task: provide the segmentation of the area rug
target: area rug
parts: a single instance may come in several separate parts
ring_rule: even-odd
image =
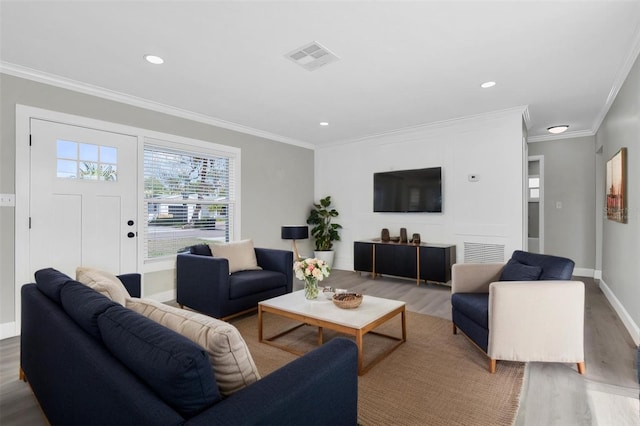
[[[407,311],[407,341],[363,376],[359,377],[358,417],[360,425],[512,425],[516,417],[524,373],[524,363],[498,362],[496,374],[488,373],[488,359],[461,334],[453,335],[451,322],[444,319]],[[296,358],[293,354],[265,344],[257,343],[257,314],[231,321],[245,338],[260,373],[264,376]],[[317,327],[305,326],[283,337],[284,341],[278,341],[301,350],[313,350],[317,337]],[[391,343],[391,340],[369,334],[364,339],[364,364]],[[273,335],[295,323],[286,319],[265,313],[265,336]],[[400,321],[399,316],[382,325],[376,330],[400,337]],[[333,332],[325,331],[325,341],[337,335]]]

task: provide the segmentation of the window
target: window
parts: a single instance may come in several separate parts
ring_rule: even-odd
[[[117,181],[117,148],[106,146],[62,140],[57,140],[56,154],[57,160],[57,178],[90,180],[109,181]]]
[[[145,237],[145,259],[155,259],[174,255],[183,248],[196,244],[217,241],[225,242],[232,239],[236,210],[236,155],[232,152],[219,152],[198,148],[199,153],[192,147],[185,149],[159,143],[145,143],[144,152],[144,206],[147,219]]]
[[[540,180],[539,176],[530,176],[528,180],[528,197],[530,201],[538,201],[540,197]]]

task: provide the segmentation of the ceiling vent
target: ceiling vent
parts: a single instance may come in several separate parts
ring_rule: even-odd
[[[314,41],[310,43],[292,51],[285,55],[289,59],[306,69],[312,71],[332,62],[336,61],[340,58],[319,43]]]

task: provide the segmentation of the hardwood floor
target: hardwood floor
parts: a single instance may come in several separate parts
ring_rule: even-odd
[[[574,364],[529,363],[525,371],[525,381],[515,426],[558,425],[609,425],[614,426],[639,425],[640,421],[636,364],[636,346],[593,279],[579,278],[586,284],[585,341],[586,375],[578,375]],[[371,295],[406,301],[408,310],[449,319],[451,318],[450,289],[446,286],[421,284],[418,288],[413,281],[386,277],[371,280],[368,275],[338,270],[320,284],[339,288],[346,288]],[[45,425],[46,422],[28,385],[18,380],[19,352],[19,337],[0,340],[0,425],[6,426],[33,425]],[[294,290],[302,288],[302,284],[294,279]],[[478,350],[470,342],[469,351]]]

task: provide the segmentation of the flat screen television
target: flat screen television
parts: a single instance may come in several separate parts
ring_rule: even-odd
[[[442,212],[441,167],[374,173],[374,212],[421,212],[438,213]]]

